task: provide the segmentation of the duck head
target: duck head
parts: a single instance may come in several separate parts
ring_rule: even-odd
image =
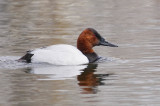
[[[101,46],[99,45],[113,47],[118,47],[118,46],[108,42],[94,29],[92,28],[88,28],[84,30],[79,36],[77,42],[77,47],[83,54],[87,54],[94,53],[94,50],[92,48],[95,46]]]

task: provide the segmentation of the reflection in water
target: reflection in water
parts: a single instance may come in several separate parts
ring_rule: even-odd
[[[106,79],[103,79],[111,74],[94,74],[94,72],[95,72],[98,65],[99,64],[90,64],[86,67],[88,68],[85,68],[81,74],[82,75],[78,75],[77,78],[79,82],[78,84],[81,86],[83,86],[83,90],[86,91],[82,93],[96,93],[98,92],[97,87],[97,86],[101,85],[105,85],[104,84],[102,81]]]
[[[98,64],[87,64],[89,65],[73,66],[40,66],[40,65],[28,68],[25,72],[28,73],[40,75],[42,75],[42,77],[38,77],[38,80],[63,80],[72,79],[76,76],[77,76],[77,80],[79,81],[78,85],[82,87],[84,91],[84,92],[81,93],[90,93],[94,94],[98,92],[98,88],[96,88],[100,85],[105,85],[105,83],[103,82],[105,79],[105,77],[107,77],[111,75],[112,74],[95,74],[96,70],[98,66]]]
[[[29,73],[41,75],[45,75],[47,77],[45,78],[40,78],[37,80],[58,80],[73,79],[71,78],[80,74],[80,70],[84,69],[85,67],[86,69],[86,65],[76,66],[57,66],[51,65],[47,66],[46,64],[46,66],[40,65],[42,66],[38,65],[34,67],[32,67],[28,70],[25,72]]]

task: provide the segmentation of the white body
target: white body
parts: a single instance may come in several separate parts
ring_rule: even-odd
[[[89,63],[89,61],[87,57],[80,51],[75,47],[70,45],[62,44],[58,44],[60,45],[47,46],[49,47],[34,49],[36,50],[31,51],[31,54],[34,54],[31,59],[32,62],[35,63],[43,62],[52,64],[57,65],[76,65],[85,64]]]

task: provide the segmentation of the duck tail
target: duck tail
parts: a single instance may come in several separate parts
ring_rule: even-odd
[[[32,54],[28,52],[26,54],[19,59],[18,58],[18,62],[24,62],[31,63],[31,57],[35,54]]]

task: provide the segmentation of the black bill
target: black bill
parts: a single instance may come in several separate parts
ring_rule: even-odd
[[[107,46],[114,47],[119,47],[117,45],[110,43],[106,41],[104,41],[106,40],[102,38],[99,43],[99,45]]]

